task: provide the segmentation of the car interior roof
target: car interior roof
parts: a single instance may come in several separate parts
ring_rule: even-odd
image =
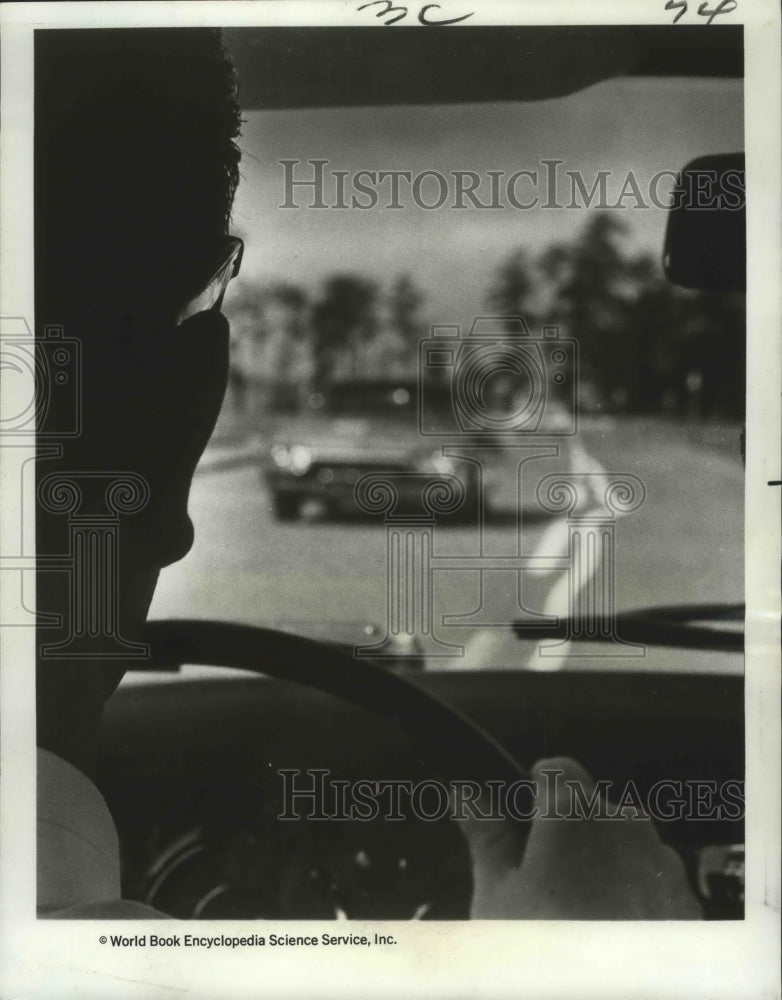
[[[731,25],[689,26],[462,26],[449,30],[415,29],[398,25],[388,32],[379,21],[370,27],[276,27],[224,29],[224,41],[237,67],[240,83],[240,103],[245,110],[542,100],[564,96],[615,76],[739,78],[743,76],[743,28]]]

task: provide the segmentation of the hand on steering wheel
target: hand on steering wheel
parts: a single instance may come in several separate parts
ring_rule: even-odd
[[[473,864],[474,890],[470,914],[473,919],[702,919],[701,908],[688,884],[683,863],[675,851],[662,843],[650,819],[637,817],[630,806],[621,812],[625,818],[599,819],[594,817],[564,818],[571,808],[565,781],[577,782],[590,798],[595,788],[591,777],[573,760],[561,758],[539,761],[530,774],[538,789],[536,797],[537,815],[524,845],[520,842],[516,828],[504,821],[471,817],[458,820],[467,841]],[[545,781],[545,771],[562,771],[562,782]]]
[[[514,825],[495,819],[458,819],[472,857],[474,890],[470,916],[481,919],[700,919],[703,913],[688,884],[683,862],[672,848],[663,845],[650,819],[636,817],[631,806],[612,819],[585,817],[574,819],[546,818],[546,814],[570,812],[568,780],[578,782],[589,799],[595,793],[593,780],[578,764],[566,758],[539,762],[530,775],[538,784],[538,819]],[[159,622],[148,625],[149,638],[159,660],[176,663],[221,663],[294,680],[345,698],[414,735],[424,759],[440,777],[512,782],[530,777],[490,736],[446,704],[403,679],[367,662],[358,662],[338,650],[302,638],[251,627],[202,622]],[[555,768],[563,772],[561,782],[540,781],[545,770]]]

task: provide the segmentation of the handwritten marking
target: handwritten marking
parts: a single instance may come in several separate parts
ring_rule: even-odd
[[[698,7],[697,12],[699,16],[707,18],[707,26],[711,24],[716,17],[730,13],[736,10],[738,5],[737,0],[720,0],[720,2],[716,7],[710,8],[705,0]],[[666,0],[665,7],[666,11],[676,10],[677,12],[672,23],[675,24],[688,12],[688,0]]]
[[[380,5],[384,8],[374,13],[377,18],[388,18],[384,22],[384,26],[390,26],[406,18],[409,12],[408,6],[396,6],[389,0],[369,0],[356,8],[359,12],[374,6]],[[420,24],[426,26],[447,26],[463,21],[472,16],[474,12],[451,18],[433,19],[428,12],[437,9],[441,9],[441,3],[426,3],[419,9],[417,17]],[[396,16],[387,17],[392,14]]]
[[[423,6],[419,12],[418,17],[419,22],[423,25],[437,25],[442,26],[454,24],[463,21],[472,16],[474,11],[458,17],[436,21],[427,19],[427,12],[431,9],[442,7],[439,3],[430,3]]]
[[[361,5],[356,9],[360,11],[372,6],[379,4],[385,4],[385,9],[376,13],[375,15],[378,19],[396,11],[400,11],[399,15],[385,22],[386,27],[392,25],[403,19],[407,16],[408,11],[407,7],[399,7],[395,6],[388,0],[372,0]]]
[[[706,2],[701,3],[698,9],[698,15],[708,18],[707,25],[710,25],[718,15],[726,14],[735,10],[737,6],[736,0],[722,0],[715,9],[709,9]]]
[[[687,4],[686,0],[667,0],[665,6],[665,10],[676,10],[678,11],[672,22],[674,24],[687,12]]]

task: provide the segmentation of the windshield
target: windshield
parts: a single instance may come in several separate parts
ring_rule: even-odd
[[[325,413],[332,415],[352,415],[362,417],[369,415],[378,415],[399,416],[404,419],[410,411],[415,411],[416,399],[416,383],[400,379],[390,381],[376,380],[341,382],[328,386],[323,394],[315,394],[306,401],[310,408],[322,408]],[[441,409],[447,402],[444,398],[439,404]]]
[[[529,103],[245,112],[242,175],[232,229],[246,241],[242,274],[227,291],[224,309],[232,324],[231,374],[222,415],[194,482],[189,503],[197,541],[185,560],[163,572],[150,617],[209,618],[281,628],[381,652],[392,666],[420,651],[427,668],[741,670],[741,655],[637,645],[622,637],[622,612],[652,606],[738,604],[743,596],[743,474],[740,444],[744,405],[744,296],[681,290],[665,281],[660,263],[674,176],[693,157],[743,150],[741,80],[613,79],[564,98]],[[609,622],[599,644],[584,631],[545,637],[540,628],[573,615]],[[425,485],[434,480],[457,499],[432,502]]]

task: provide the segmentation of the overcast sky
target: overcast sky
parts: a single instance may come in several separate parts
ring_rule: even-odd
[[[678,169],[695,156],[744,149],[741,81],[625,79],[599,84],[567,98],[524,104],[254,112],[244,114],[242,179],[234,209],[234,227],[247,241],[243,278],[252,281],[292,280],[313,292],[328,274],[349,272],[369,275],[386,288],[399,272],[411,272],[427,295],[425,312],[435,322],[468,322],[471,315],[485,311],[486,293],[499,262],[520,245],[535,254],[553,241],[571,238],[585,221],[586,210],[426,210],[416,207],[408,185],[402,182],[400,199],[405,210],[280,209],[285,197],[283,159],[327,159],[325,201],[332,203],[337,199],[329,171],[386,170],[435,171],[472,170],[482,177],[479,199],[490,200],[488,171],[542,170],[541,159],[561,159],[560,171],[580,171],[590,187],[599,170],[610,170],[609,200],[615,202],[628,171],[633,172],[647,201],[649,181],[657,171]],[[632,246],[659,254],[664,234],[665,210],[654,207],[617,212],[630,226]],[[434,202],[438,190],[431,180],[421,189],[422,197]],[[531,182],[521,181],[518,198],[534,198]],[[570,184],[563,172],[560,201],[570,200]],[[312,196],[304,189],[294,196],[303,207]],[[312,168],[303,161],[295,176],[311,176]],[[388,201],[388,181],[379,189],[381,206]],[[671,186],[666,180],[658,188],[663,195]],[[537,194],[546,197],[542,175]],[[450,179],[449,202],[453,200],[454,181]]]

